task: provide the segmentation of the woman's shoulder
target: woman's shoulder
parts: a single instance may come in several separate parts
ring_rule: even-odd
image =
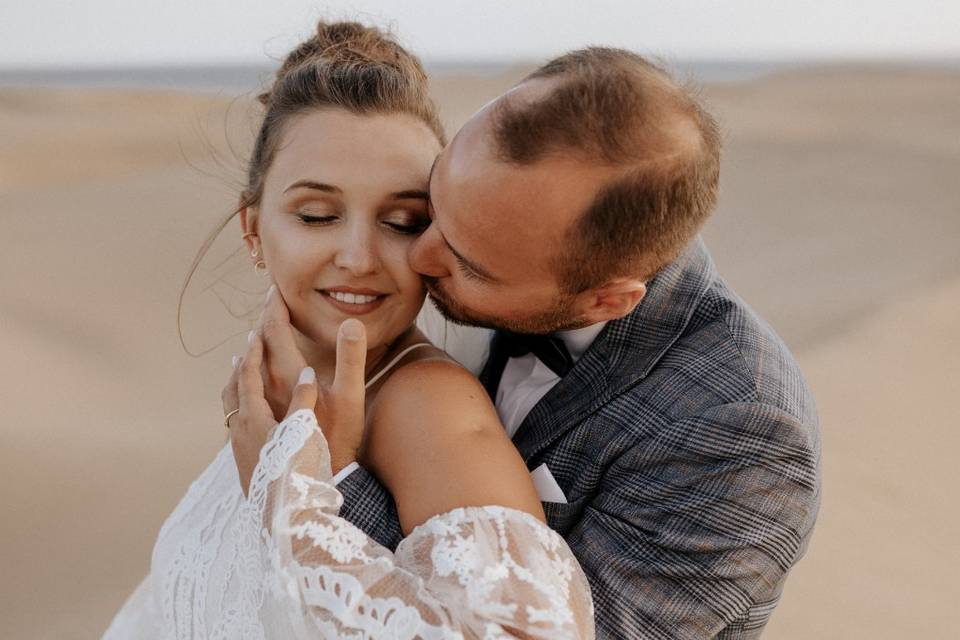
[[[470,398],[476,397],[477,404],[490,405],[486,392],[475,376],[446,352],[429,341],[418,328],[413,327],[394,344],[395,360],[386,366],[389,370],[377,384],[370,389],[372,403],[368,407],[368,411],[417,405],[422,410],[424,401],[429,399],[432,408],[459,403],[463,409]]]
[[[424,348],[418,357],[397,368],[383,384],[379,390],[372,409],[377,413],[384,412],[394,413],[403,410],[414,410],[421,416],[427,413],[435,415],[448,410],[457,410],[462,417],[466,411],[488,412],[494,408],[482,385],[472,373],[439,349]]]

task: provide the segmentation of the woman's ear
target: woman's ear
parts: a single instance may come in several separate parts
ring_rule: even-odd
[[[259,235],[258,234],[258,212],[256,207],[252,206],[241,206],[238,211],[242,232],[242,237],[252,257],[257,258],[261,255]]]
[[[583,305],[580,315],[591,323],[600,322],[620,318],[629,314],[645,296],[647,289],[644,281],[633,278],[618,278],[582,293]]]

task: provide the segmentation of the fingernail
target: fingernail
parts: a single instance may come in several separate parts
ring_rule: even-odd
[[[268,300],[275,294],[277,287],[275,283],[270,285],[270,287],[267,292],[266,297]]]
[[[232,357],[232,366],[235,370],[239,362],[239,357],[235,355],[233,356]]]
[[[298,385],[308,384],[312,384],[315,382],[316,378],[315,372],[313,368],[308,366],[303,369],[300,373],[298,380]]]
[[[357,339],[362,336],[363,326],[361,322],[357,320],[347,320],[342,323],[340,327],[341,335],[346,338]]]
[[[248,344],[252,344],[253,340],[255,336],[255,331],[251,330],[248,334],[247,338]]]

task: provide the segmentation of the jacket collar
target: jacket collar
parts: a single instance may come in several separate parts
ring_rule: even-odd
[[[646,296],[630,314],[608,323],[587,351],[571,370],[528,414],[514,436],[514,442],[524,459],[529,460],[579,421],[646,376],[684,331],[704,294],[717,277],[716,270],[702,240],[699,235],[683,253],[649,282]]]

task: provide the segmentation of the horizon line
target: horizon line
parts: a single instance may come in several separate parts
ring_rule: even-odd
[[[844,53],[831,55],[821,54],[799,55],[786,54],[758,55],[702,55],[680,56],[645,54],[651,58],[669,63],[694,64],[833,64],[837,63],[868,64],[913,64],[960,65],[960,52],[949,54],[854,54]],[[181,70],[186,71],[216,68],[225,69],[248,69],[261,68],[269,70],[280,64],[283,60],[221,59],[212,58],[198,61],[140,61],[122,64],[99,62],[82,62],[78,64],[60,63],[48,63],[17,65],[0,63],[0,72],[40,72],[134,70]],[[451,57],[420,57],[425,67],[496,67],[537,65],[549,57],[520,56],[516,57],[491,56]]]

